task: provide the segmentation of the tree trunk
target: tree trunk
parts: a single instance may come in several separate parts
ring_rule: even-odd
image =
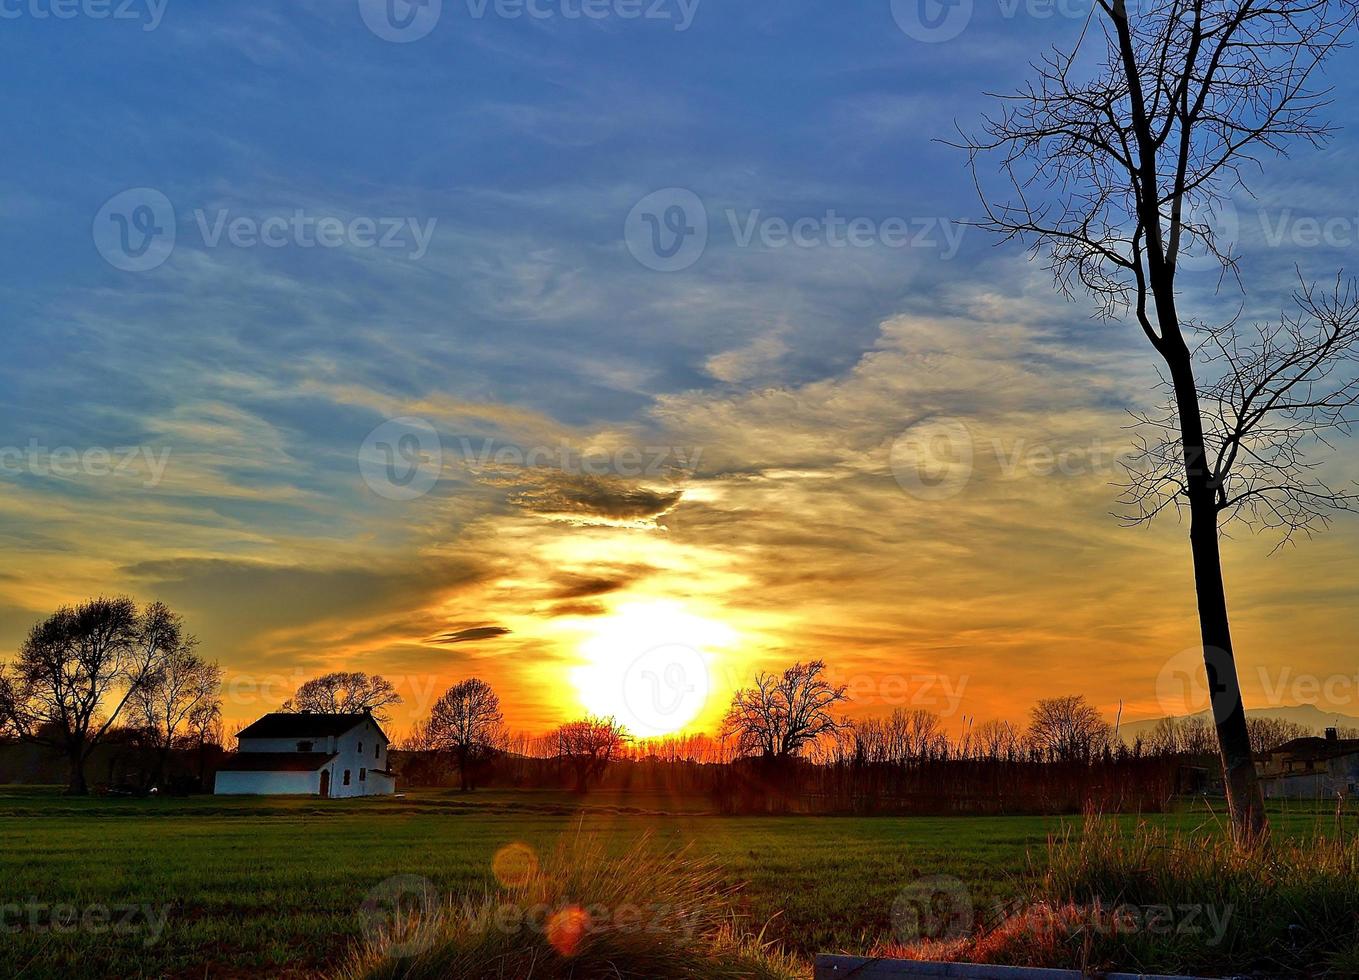
[[[1250,745],[1233,648],[1221,559],[1218,523],[1218,489],[1208,463],[1196,382],[1193,375],[1191,356],[1177,330],[1169,335],[1165,358],[1170,369],[1179,415],[1191,519],[1190,538],[1204,661],[1213,716],[1224,774],[1224,782],[1234,839],[1247,847],[1266,841],[1268,824]]]
[[[68,795],[88,795],[88,787],[85,774],[85,753],[82,747],[74,747],[68,750],[69,768]]]
[[[1268,823],[1250,744],[1232,642],[1221,562],[1215,509],[1206,519],[1197,512],[1192,518],[1191,539],[1199,616],[1207,682],[1223,767],[1225,786],[1234,835],[1239,843],[1252,845],[1264,842],[1268,835]]]

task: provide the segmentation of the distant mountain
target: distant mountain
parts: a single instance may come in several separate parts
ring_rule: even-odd
[[[1297,705],[1250,709],[1246,712],[1248,717],[1269,717],[1296,723],[1313,730],[1319,735],[1328,727],[1353,728],[1359,729],[1359,717],[1332,711],[1326,712],[1314,705]],[[1138,736],[1148,734],[1163,718],[1153,718],[1136,721],[1124,721],[1118,730],[1129,743]],[[1209,711],[1203,711],[1198,716],[1210,720]],[[1179,721],[1194,716],[1175,716]]]

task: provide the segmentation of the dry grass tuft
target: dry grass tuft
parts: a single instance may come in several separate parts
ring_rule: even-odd
[[[719,870],[681,853],[662,854],[644,837],[622,854],[610,853],[600,840],[576,838],[563,843],[547,858],[521,863],[517,874],[503,876],[499,889],[446,902],[423,902],[420,910],[395,916],[355,954],[339,976],[345,980],[428,980],[448,978],[533,978],[689,980],[786,980],[808,974],[797,962],[739,928],[731,910],[732,890],[724,885]]]

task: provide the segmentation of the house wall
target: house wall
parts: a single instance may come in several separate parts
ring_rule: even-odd
[[[300,794],[316,795],[319,791],[319,770],[314,772],[243,772],[221,771],[217,772],[214,792],[218,795],[235,795],[250,794],[273,795]]]
[[[331,775],[331,796],[342,797],[391,794],[394,790],[394,781],[389,777],[375,778],[370,772],[375,769],[386,770],[388,762],[388,744],[374,721],[368,720],[333,740],[335,745],[325,750],[338,753],[336,758],[328,765]],[[347,769],[350,774],[349,786],[344,785],[344,774]]]

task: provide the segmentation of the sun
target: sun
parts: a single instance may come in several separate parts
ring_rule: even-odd
[[[671,734],[690,728],[711,708],[714,695],[720,696],[716,673],[721,651],[734,643],[737,631],[721,621],[696,614],[678,601],[651,600],[622,603],[606,616],[586,622],[587,634],[577,647],[584,662],[569,675],[581,703],[590,713],[617,718],[634,736],[645,738]]]

